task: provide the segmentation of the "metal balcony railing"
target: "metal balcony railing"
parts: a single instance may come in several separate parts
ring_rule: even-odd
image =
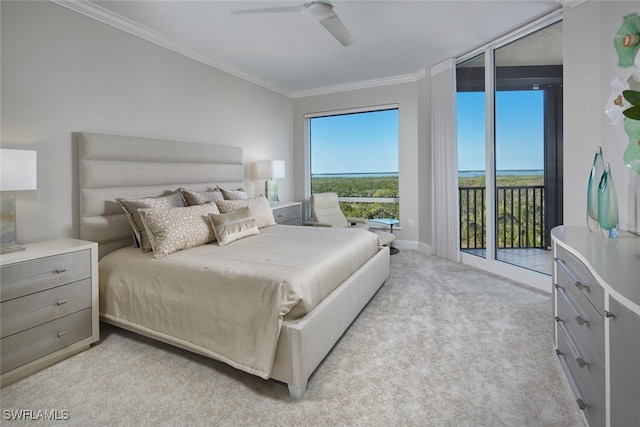
[[[499,186],[496,193],[497,201],[496,229],[497,245],[498,249],[509,248],[546,248],[544,217],[544,186]],[[460,244],[460,249],[486,249],[486,220],[485,187],[459,187]]]

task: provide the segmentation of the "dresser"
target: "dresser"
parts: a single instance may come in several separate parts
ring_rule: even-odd
[[[1,324],[0,357],[1,385],[5,386],[32,373],[88,348],[93,343],[99,340],[97,249],[97,243],[73,239],[62,239],[27,245],[24,251],[0,255],[0,308]]]
[[[556,354],[571,388],[588,424],[592,426],[622,427],[638,425],[640,418],[640,237],[622,231],[616,239],[608,239],[583,227],[557,226],[551,232],[554,253],[553,288],[554,335]]]
[[[302,225],[301,202],[274,202],[269,204],[270,205],[274,215],[274,218],[277,224],[292,225]]]

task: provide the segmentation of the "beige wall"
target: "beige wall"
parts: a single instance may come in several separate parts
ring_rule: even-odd
[[[79,236],[76,154],[72,150],[71,131],[87,131],[242,146],[246,164],[257,159],[285,159],[287,178],[280,181],[280,194],[283,199],[293,198],[292,100],[276,93],[207,66],[50,2],[13,2],[1,1],[1,143],[3,148],[34,149],[38,151],[38,190],[16,193],[19,242],[26,243],[61,237]],[[262,183],[251,182],[248,165],[245,171],[245,185],[252,194],[256,183],[262,191]]]
[[[71,131],[90,131],[243,146],[246,163],[259,159],[284,159],[287,163],[287,178],[280,181],[281,199],[305,200],[305,159],[304,114],[393,103],[400,105],[400,166],[401,228],[397,239],[428,246],[431,241],[431,219],[429,78],[423,78],[415,82],[302,98],[293,100],[197,62],[49,2],[1,2],[1,147],[38,150],[38,191],[16,193],[19,240],[25,243],[78,234],[77,169],[71,139]],[[565,109],[564,140],[565,225],[585,224],[586,183],[594,149],[600,144],[612,169],[619,200],[621,228],[640,231],[640,178],[625,167],[621,158],[628,141],[621,125],[612,127],[602,110],[610,92],[608,83],[617,76],[629,77],[630,71],[618,68],[612,38],[625,14],[639,11],[629,2],[586,2],[564,10]],[[260,192],[262,183],[251,182],[247,166],[245,183],[249,192]],[[414,219],[414,228],[406,226],[409,218]]]
[[[294,100],[294,119],[293,126],[295,170],[294,194],[296,200],[305,200],[305,190],[306,161],[305,130],[305,114],[391,104],[399,104],[399,181],[401,228],[396,234],[398,240],[415,242],[416,248],[424,229],[430,229],[430,215],[426,210],[430,206],[420,199],[426,197],[430,183],[424,177],[427,172],[418,173],[421,168],[428,169],[428,160],[425,156],[425,148],[429,143],[421,129],[419,113],[424,112],[424,108],[420,108],[418,82],[410,82],[373,88],[299,98]],[[413,219],[414,227],[408,228],[407,219]],[[424,83],[420,83],[420,87],[424,89]]]
[[[614,35],[622,23],[622,16],[639,11],[638,2],[608,1],[604,2],[584,2],[573,8],[565,8],[563,25],[564,53],[564,224],[569,225],[585,225],[586,187],[594,152],[598,146],[602,146],[605,161],[610,163],[618,198],[621,229],[640,231],[640,176],[630,171],[623,162],[623,153],[627,146],[628,140],[622,125],[612,126],[603,111],[611,90],[609,84],[616,77],[628,78],[633,70],[617,68],[617,56],[612,43]]]

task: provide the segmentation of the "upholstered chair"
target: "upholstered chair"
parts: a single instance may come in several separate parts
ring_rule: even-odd
[[[313,223],[314,226],[334,227],[354,227],[368,230],[378,236],[379,246],[390,246],[395,239],[395,235],[386,231],[370,230],[368,224],[368,220],[364,218],[346,218],[339,205],[337,193],[332,192],[316,193],[310,196],[310,201]]]

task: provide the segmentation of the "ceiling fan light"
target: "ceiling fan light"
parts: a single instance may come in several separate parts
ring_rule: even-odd
[[[330,4],[319,2],[315,2],[308,5],[305,10],[305,13],[311,16],[320,20],[325,19],[333,15],[334,15],[333,8]]]

